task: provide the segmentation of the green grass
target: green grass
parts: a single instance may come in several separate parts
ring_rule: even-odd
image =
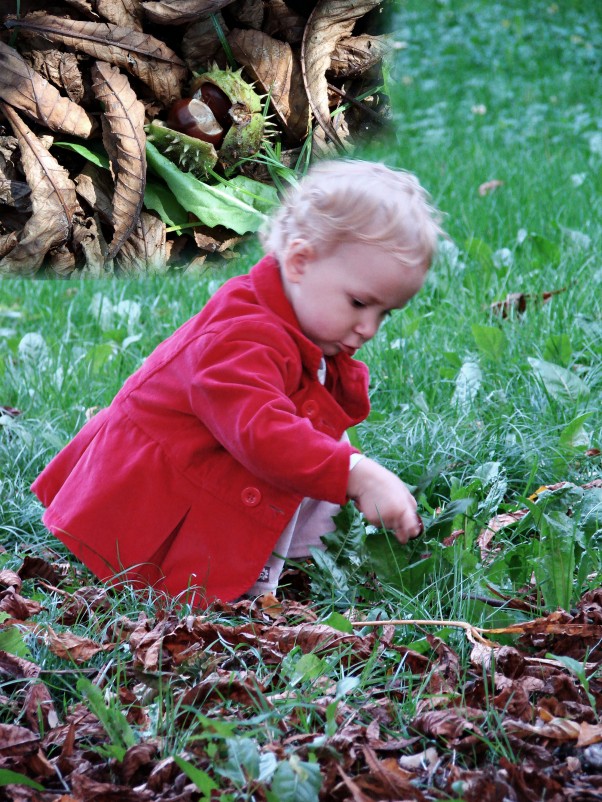
[[[443,213],[448,238],[422,292],[403,310],[393,315],[360,355],[370,366],[373,413],[356,432],[363,448],[417,488],[424,514],[469,494],[474,504],[426,541],[433,554],[424,574],[412,566],[424,544],[398,554],[381,534],[373,538],[356,521],[359,549],[376,543],[364,563],[343,552],[346,526],[328,553],[330,564],[308,568],[320,616],[356,603],[367,615],[457,618],[488,627],[526,618],[526,614],[492,608],[474,598],[492,584],[513,597],[530,580],[536,529],[515,529],[502,536],[506,555],[484,567],[473,539],[495,513],[524,506],[523,498],[541,486],[567,480],[579,485],[601,476],[600,459],[585,452],[602,446],[602,297],[600,176],[602,165],[601,83],[602,23],[596,4],[573,2],[408,2],[400,2],[394,36],[400,44],[389,78],[394,110],[392,135],[358,153],[415,172]],[[11,280],[0,282],[0,404],[21,410],[18,418],[0,417],[0,538],[7,552],[0,555],[1,567],[17,569],[25,553],[55,553],[61,561],[68,556],[40,524],[41,508],[27,489],[40,470],[83,424],[87,410],[105,405],[155,345],[191,316],[226,277],[247,269],[260,254],[256,243],[249,244],[238,261],[193,278],[164,277],[102,282]],[[350,710],[359,710],[372,696],[395,686],[399,732],[412,715],[424,680],[405,668],[396,651],[385,651],[378,660],[349,668],[345,654],[329,655],[317,678],[358,677],[359,685],[343,698]],[[319,732],[326,726],[315,677],[298,680],[299,698],[281,699],[268,711],[258,708],[234,729],[263,743],[277,737],[280,724],[294,715],[296,733]],[[163,738],[163,754],[174,754],[187,743],[187,733],[170,729],[179,686],[159,676],[149,732]],[[153,596],[110,597],[109,608],[69,627],[79,635],[107,633],[120,616],[154,615]],[[251,650],[231,647],[228,659],[233,671],[251,667],[258,679],[283,691],[294,669],[294,658],[279,672]],[[35,620],[59,628],[60,596],[29,584],[23,593],[35,595],[46,607]],[[49,679],[53,696],[61,708],[79,697],[76,671]],[[67,667],[36,639],[23,638],[32,660],[49,672]],[[502,318],[490,305],[518,292],[530,294],[525,311]],[[582,585],[574,587],[573,602],[584,587],[601,585],[596,540],[584,552],[590,563]],[[398,630],[394,642],[428,650],[423,631]],[[384,583],[375,583],[372,569],[385,554],[398,562]],[[123,647],[110,656],[112,688],[130,656]],[[229,739],[208,734],[197,711],[190,733],[201,730],[223,755]],[[457,525],[466,531],[447,551],[436,544]],[[438,633],[467,658],[462,635],[452,630]],[[503,738],[495,745],[496,711],[491,712],[492,753],[512,752]],[[189,669],[197,679],[210,673],[211,655]],[[495,178],[504,185],[482,197],[478,186]],[[560,383],[540,377],[550,364],[560,368]],[[108,658],[101,653],[87,667],[102,669]],[[545,303],[536,299],[551,290],[563,290]],[[108,299],[103,317],[97,297]]]

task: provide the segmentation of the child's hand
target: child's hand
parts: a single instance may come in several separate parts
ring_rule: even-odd
[[[392,530],[400,543],[405,544],[408,540],[421,534],[423,530],[422,522],[416,511],[417,503],[403,482],[394,474],[371,459],[364,458],[350,471],[347,492],[369,523]]]

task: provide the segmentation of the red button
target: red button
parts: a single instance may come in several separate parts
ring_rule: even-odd
[[[261,501],[262,496],[260,490],[254,487],[247,487],[242,491],[241,496],[243,503],[247,506],[253,507],[258,505]]]
[[[308,400],[302,404],[301,410],[303,415],[310,419],[315,418],[319,410],[319,407],[316,401]]]

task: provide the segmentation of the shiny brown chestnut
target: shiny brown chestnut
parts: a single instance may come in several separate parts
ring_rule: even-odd
[[[209,105],[201,99],[195,97],[181,99],[175,102],[170,109],[166,123],[168,127],[192,137],[200,139],[214,145],[217,149],[221,144],[225,134],[224,128],[220,124]]]
[[[226,94],[217,86],[209,82],[206,82],[201,85],[199,90],[195,92],[194,96],[201,99],[209,106],[218,122],[226,132],[232,126],[232,118],[229,113],[232,107],[232,103]]]

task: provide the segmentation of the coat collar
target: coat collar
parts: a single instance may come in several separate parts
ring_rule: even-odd
[[[281,278],[279,263],[274,255],[268,254],[253,267],[249,274],[258,303],[280,318],[290,335],[297,344],[303,366],[311,376],[317,379],[323,356],[321,349],[305,336],[301,330],[297,317],[285,293]],[[355,423],[366,418],[369,412],[368,391],[368,371],[365,364],[343,352],[326,358],[327,370],[327,386],[339,404],[343,406]]]
[[[259,261],[251,270],[249,274],[259,303],[280,318],[285,324],[288,331],[298,344],[303,364],[309,371],[311,375],[316,375],[323,356],[321,349],[306,337],[300,329],[299,323],[291,304],[286,296],[282,282],[279,263],[274,255],[268,254]]]

